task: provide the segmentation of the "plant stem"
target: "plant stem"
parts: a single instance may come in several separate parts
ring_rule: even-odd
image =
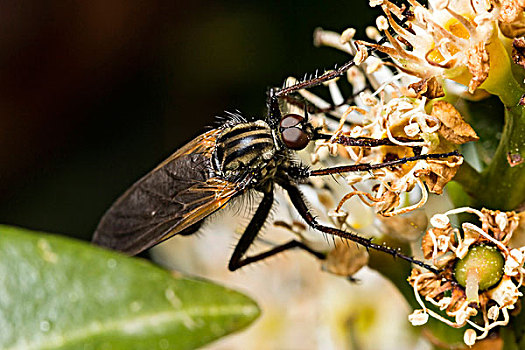
[[[482,174],[475,197],[479,205],[488,208],[503,210],[516,210],[525,204],[525,109],[521,106],[516,104],[512,107],[507,107],[505,111],[505,123],[501,139],[495,154],[490,164]]]
[[[459,183],[467,194],[474,198],[478,190],[480,175],[478,171],[465,161],[460,167],[453,180]]]
[[[495,40],[487,47],[491,55],[491,67],[488,78],[480,87],[494,95],[498,96],[505,106],[505,122],[500,142],[490,163],[479,178],[469,167],[461,166],[457,180],[472,197],[476,206],[505,211],[520,209],[525,203],[525,107],[520,105],[520,100],[524,93],[522,87],[514,78],[512,72],[512,61],[505,49],[502,42]]]
[[[392,257],[385,253],[373,250],[369,250],[369,260],[368,267],[377,271],[387,279],[391,281],[401,293],[413,309],[418,307],[412,288],[407,282],[407,278],[410,274],[411,268],[411,264],[403,260],[397,260],[394,262]],[[400,247],[404,252],[409,250],[409,245],[393,238],[388,236],[384,236],[379,239],[388,246]]]

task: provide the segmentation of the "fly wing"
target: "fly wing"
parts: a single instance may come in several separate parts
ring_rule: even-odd
[[[212,153],[219,130],[213,130],[198,137],[176,152],[152,171],[139,180],[118,199],[103,216],[95,232],[93,239],[95,244],[124,252],[131,255],[136,254],[164,240],[198,222],[223,206],[234,196],[242,191],[244,187],[213,176],[211,163]]]

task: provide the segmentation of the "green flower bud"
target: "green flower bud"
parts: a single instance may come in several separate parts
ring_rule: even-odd
[[[477,292],[486,290],[496,285],[501,279],[503,275],[504,257],[496,247],[485,245],[471,247],[465,257],[457,262],[454,271],[456,281],[462,286],[466,288],[467,295],[467,299],[473,300],[477,300]]]

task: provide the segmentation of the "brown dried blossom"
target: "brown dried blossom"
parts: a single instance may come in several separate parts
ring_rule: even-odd
[[[504,23],[512,23],[516,21],[520,16],[524,10],[523,4],[522,6],[523,1],[515,0],[499,0],[499,4],[500,6],[498,20]]]
[[[453,150],[452,142],[458,140],[462,142],[474,138],[475,133],[470,130],[457,111],[450,105],[444,102],[438,102],[433,115],[426,112],[426,98],[412,99],[404,97],[392,98],[386,102],[384,96],[385,85],[373,94],[379,98],[369,95],[364,97],[364,101],[371,101],[369,111],[350,105],[342,115],[338,128],[334,131],[325,130],[334,134],[331,140],[318,140],[313,159],[323,161],[328,154],[341,156],[356,163],[381,163],[414,156],[414,147],[422,147],[423,153],[445,153]],[[452,179],[464,159],[460,156],[452,156],[442,159],[431,159],[408,162],[394,166],[371,170],[367,173],[379,183],[370,194],[355,189],[342,198],[335,211],[344,212],[343,205],[356,195],[364,204],[374,207],[376,212],[385,216],[393,216],[411,211],[421,207],[428,198],[427,188],[432,193],[442,193],[444,186]],[[369,148],[349,145],[343,147],[345,138],[363,138],[388,139],[395,145]],[[423,192],[418,203],[399,208],[401,195],[417,187]],[[350,129],[345,129],[345,121],[353,112],[363,116],[367,123],[355,126]],[[349,185],[364,181],[363,176],[352,172],[347,179]],[[446,125],[443,130],[442,118],[449,125],[457,127],[458,137],[448,130]],[[451,141],[445,139],[443,132]],[[426,187],[422,181],[426,182]]]
[[[496,4],[499,13],[498,20],[499,27],[501,31],[506,37],[510,38],[514,38],[525,35],[525,17],[524,12],[525,8],[525,4],[523,0],[499,0]]]
[[[509,38],[516,38],[525,35],[525,16],[523,12],[518,15],[518,17],[512,22],[508,23],[499,21],[499,28],[503,35]]]
[[[512,45],[513,49],[512,50],[512,56],[513,62],[525,68],[525,39],[524,37],[520,37],[518,38],[514,38]]]
[[[485,43],[481,42],[469,48],[466,54],[467,61],[467,65],[468,69],[472,76],[468,85],[468,89],[471,94],[488,78],[490,67],[490,63],[489,54],[486,47]]]
[[[525,256],[525,247],[512,248],[507,245],[519,224],[519,216],[513,212],[503,212],[484,209],[480,211],[470,208],[457,208],[442,214],[436,214],[431,219],[432,227],[426,233],[422,242],[422,246],[425,258],[430,259],[440,270],[439,274],[414,269],[408,281],[413,286],[416,298],[423,309],[416,310],[409,318],[414,325],[424,324],[430,315],[454,328],[460,328],[467,324],[472,327],[465,332],[464,342],[470,346],[476,341],[486,338],[490,330],[497,326],[506,325],[509,321],[509,310],[514,309],[518,300],[523,295],[519,290],[523,280]],[[462,287],[456,280],[455,262],[465,257],[472,247],[480,246],[488,245],[500,253],[504,260],[501,280],[488,289],[478,290],[476,279],[470,281],[467,277],[466,287]],[[481,228],[469,223],[463,223],[461,230],[452,226],[447,216],[465,212],[477,215],[481,222]],[[426,307],[422,297],[428,302],[438,307],[445,315],[433,311]],[[484,324],[477,324],[469,318],[482,312]]]
[[[452,156],[445,160],[433,159],[428,159],[426,168],[419,171],[417,173],[426,183],[430,192],[432,193],[441,194],[446,184],[453,179],[460,166],[463,162],[463,156]]]
[[[364,266],[368,264],[369,256],[368,252],[364,249],[355,244],[341,241],[337,241],[334,249],[330,250],[326,258],[323,263],[323,270],[339,276],[349,277],[352,276]]]
[[[441,126],[439,130],[440,135],[448,141],[457,144],[462,144],[473,141],[477,141],[479,138],[471,126],[467,123],[464,120],[460,113],[455,109],[453,105],[445,101],[436,101],[432,107],[431,115],[435,117],[441,121]]]
[[[514,37],[525,28],[525,18],[523,14],[523,1],[519,0],[456,1],[430,0],[428,9],[416,0],[409,0],[410,8],[400,7],[388,0],[374,2],[374,6],[381,6],[385,16],[382,26],[378,27],[388,40],[388,44],[380,44],[363,41],[355,41],[358,46],[365,46],[382,52],[390,56],[399,70],[424,80],[434,78],[451,79],[468,86],[468,91],[473,94],[489,77],[491,55],[506,55],[498,40],[498,23],[506,36]],[[416,96],[424,96],[415,87]],[[502,60],[496,59],[496,65]]]
[[[519,225],[520,221],[520,218],[518,214],[514,212],[502,212],[498,210],[495,211],[483,208],[481,211],[484,215],[481,219],[482,225],[482,230],[486,232],[491,232],[495,239],[499,240],[504,244],[508,244],[514,232]]]
[[[423,79],[418,82],[410,84],[408,88],[414,91],[416,95],[412,96],[418,98],[425,97],[432,99],[439,98],[445,96],[445,93],[442,86],[438,81],[436,77],[432,77]]]

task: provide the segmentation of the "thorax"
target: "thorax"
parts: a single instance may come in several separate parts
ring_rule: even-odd
[[[272,168],[277,166],[275,156],[276,150],[274,141],[270,127],[262,119],[254,122],[239,123],[225,128],[217,139],[213,158],[215,170],[223,177],[227,179],[252,174],[257,178],[264,177],[271,175]]]

